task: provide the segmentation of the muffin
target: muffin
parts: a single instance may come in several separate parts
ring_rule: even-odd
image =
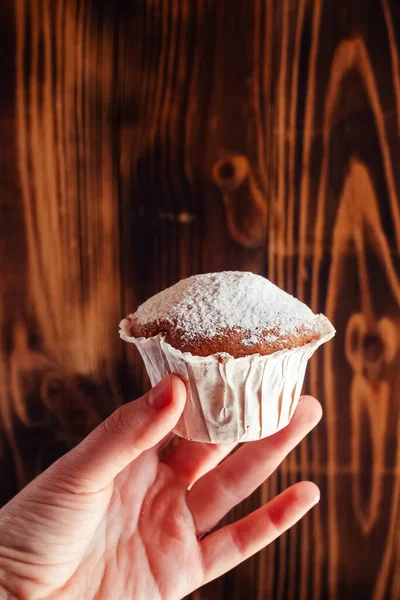
[[[167,373],[177,373],[187,382],[188,397],[184,411],[175,429],[175,433],[187,439],[215,443],[228,443],[255,440],[272,434],[288,424],[297,405],[308,361],[318,346],[333,337],[335,330],[326,317],[314,314],[307,306],[262,277],[248,272],[221,272],[194,276],[183,280],[149,299],[120,323],[120,334],[123,339],[136,345],[144,361],[152,386],[156,385]]]

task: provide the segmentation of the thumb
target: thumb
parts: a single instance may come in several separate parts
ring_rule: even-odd
[[[173,429],[183,410],[186,399],[186,388],[182,380],[177,375],[169,375],[142,397],[118,408],[76,447],[53,465],[54,469],[58,470],[58,477],[71,481],[73,487],[81,492],[95,492],[109,485],[120,472],[143,452],[153,447],[159,442]]]

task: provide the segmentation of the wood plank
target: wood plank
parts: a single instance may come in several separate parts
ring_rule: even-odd
[[[400,431],[399,386],[400,225],[398,156],[400,152],[400,4],[394,0],[253,0],[194,0],[114,0],[2,0],[0,11],[2,97],[0,101],[0,332],[0,446],[2,503],[95,426],[113,407],[139,394],[149,384],[135,351],[120,342],[117,332],[119,318],[153,293],[193,273],[225,269],[247,269],[264,274],[334,320],[338,336],[313,359],[305,388],[323,400],[325,421],[266,484],[226,518],[238,518],[298,479],[311,478],[322,487],[321,506],[279,541],[220,580],[193,594],[197,600],[218,598],[378,600],[400,598]]]

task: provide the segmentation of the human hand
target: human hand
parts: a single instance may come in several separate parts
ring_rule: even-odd
[[[277,467],[290,450],[316,425],[321,416],[321,407],[315,399],[305,396],[289,425],[273,436],[260,441],[247,443],[225,461],[219,464],[234,448],[230,445],[211,445],[183,440],[162,459],[159,455],[184,407],[187,392],[183,383],[177,376],[168,376],[147,395],[118,409],[74,449],[60,459],[25,488],[0,511],[0,599],[43,600],[177,599],[221,575],[261,549],[300,519],[319,500],[319,489],[311,482],[302,482],[294,485],[250,515],[203,538],[230,509],[254,491]]]

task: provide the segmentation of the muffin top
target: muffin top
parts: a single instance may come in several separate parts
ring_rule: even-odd
[[[228,354],[236,358],[256,353],[267,355],[279,350],[298,347],[320,338],[315,315],[307,306],[263,277],[249,272],[228,271],[216,273],[196,275],[180,281],[176,284],[152,297],[140,306],[134,314],[128,317],[131,329],[131,334],[135,337],[152,337],[158,334],[164,334],[167,342],[177,349],[200,356],[207,356],[213,354]]]

